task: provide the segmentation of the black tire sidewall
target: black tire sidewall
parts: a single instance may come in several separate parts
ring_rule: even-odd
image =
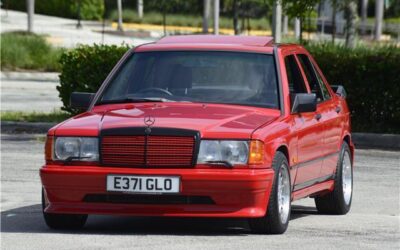
[[[343,171],[342,173],[343,167],[343,160],[346,152],[348,153],[351,158],[351,152],[349,147],[347,143],[343,142],[340,153],[339,161],[337,167],[335,178],[336,178],[335,182],[335,186],[334,195],[337,196],[337,200],[339,201],[339,204],[338,204],[343,212],[346,213],[349,211],[352,203],[353,195],[353,165],[351,160],[350,158],[351,166],[351,184],[352,186],[351,195],[350,199],[349,204],[346,204],[343,192],[343,177],[342,179]]]

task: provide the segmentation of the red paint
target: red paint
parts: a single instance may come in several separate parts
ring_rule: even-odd
[[[198,165],[191,169],[167,168],[123,168],[103,166],[88,166],[76,164],[69,166],[48,164],[41,168],[40,174],[50,205],[46,208],[46,212],[61,213],[114,214],[168,216],[247,217],[259,217],[265,214],[275,171],[270,168],[275,152],[282,147],[287,150],[292,185],[300,184],[335,172],[338,155],[333,153],[338,152],[345,137],[350,135],[350,124],[349,111],[345,100],[334,93],[316,64],[316,68],[320,73],[331,95],[331,99],[319,104],[316,113],[291,114],[289,89],[285,70],[284,57],[291,54],[305,54],[311,57],[305,49],[297,45],[280,45],[277,49],[283,95],[283,111],[264,108],[221,104],[181,103],[156,103],[115,104],[96,106],[87,112],[70,119],[49,130],[48,136],[98,136],[100,129],[143,126],[144,116],[152,116],[156,118],[155,127],[174,128],[199,130],[201,139],[239,139],[263,141],[265,150],[264,165],[241,166],[231,169]],[[82,201],[86,194],[106,194],[106,174],[149,175],[172,175],[181,177],[181,195],[208,196],[214,200],[215,205],[139,205],[96,203],[86,203]],[[246,37],[183,36],[163,39],[160,42],[136,47],[135,52],[165,50],[217,50],[250,52],[271,54],[275,50],[270,38]],[[293,192],[292,198],[297,199],[332,190],[334,182],[330,180]],[[317,113],[323,116],[318,122],[314,117]],[[335,112],[337,107],[341,108],[340,113]],[[350,140],[351,150],[355,149]],[[296,168],[300,164],[305,166]]]

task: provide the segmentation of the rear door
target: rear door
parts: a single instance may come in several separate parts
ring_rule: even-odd
[[[298,59],[306,76],[307,82],[312,93],[316,94],[318,99],[317,110],[317,114],[320,118],[320,122],[323,126],[323,142],[321,146],[322,152],[321,156],[322,164],[321,171],[319,175],[322,178],[327,178],[334,173],[336,166],[338,154],[338,146],[341,134],[341,128],[340,121],[338,118],[338,113],[340,113],[341,109],[337,104],[337,100],[332,95],[326,85],[321,75],[317,70],[315,65],[307,54],[297,54]]]

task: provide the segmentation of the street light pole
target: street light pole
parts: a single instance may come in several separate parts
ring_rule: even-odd
[[[34,4],[35,4],[34,0],[26,0],[27,8],[27,24],[28,32],[33,32],[33,27],[34,9]]]

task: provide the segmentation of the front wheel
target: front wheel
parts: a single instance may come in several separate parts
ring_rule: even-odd
[[[267,212],[265,216],[260,218],[252,218],[249,220],[249,224],[252,231],[257,233],[272,234],[282,234],[287,230],[290,218],[291,206],[291,185],[289,172],[288,167],[288,162],[284,154],[278,151],[275,156],[273,162],[272,166],[275,172],[274,178],[274,182],[272,188],[267,208]]]
[[[347,213],[350,209],[352,200],[353,182],[353,172],[350,149],[347,143],[343,142],[341,149],[336,171],[335,178],[334,190],[331,192],[323,196],[315,197],[315,202],[318,212],[325,214],[332,214],[343,215]]]
[[[48,213],[44,212],[44,210],[47,204],[44,193],[44,191],[42,188],[42,210],[45,222],[46,222],[47,226],[53,229],[66,230],[70,229],[68,230],[78,229],[82,228],[85,224],[88,216],[87,215],[73,214],[60,214]]]

